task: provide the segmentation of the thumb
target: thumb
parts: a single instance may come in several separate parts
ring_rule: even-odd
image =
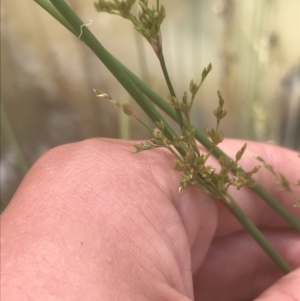
[[[299,288],[300,278],[300,267],[292,272],[278,280],[275,284],[266,290],[263,294],[258,297],[255,301],[271,301],[276,300],[287,301],[291,301],[300,300],[300,292]]]

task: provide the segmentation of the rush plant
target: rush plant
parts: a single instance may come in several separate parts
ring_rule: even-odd
[[[216,127],[205,131],[197,129],[191,122],[191,111],[198,91],[212,68],[210,64],[204,69],[199,83],[190,82],[189,93],[184,92],[181,100],[176,96],[167,70],[163,52],[163,45],[160,27],[166,15],[165,9],[157,0],[155,6],[149,6],[147,0],[139,0],[140,11],[137,16],[132,13],[132,8],[136,0],[123,0],[105,1],[99,0],[94,4],[97,11],[118,15],[130,21],[139,33],[147,39],[159,60],[170,94],[164,99],[160,96],[107,51],[64,0],[33,0],[46,10],[72,33],[89,47],[106,66],[130,95],[140,106],[155,124],[151,130],[153,138],[135,146],[134,152],[139,152],[159,147],[167,148],[177,159],[174,168],[182,174],[182,178],[179,188],[179,192],[189,186],[195,186],[219,200],[238,220],[263,249],[285,274],[290,272],[291,268],[288,264],[272,246],[265,237],[240,208],[237,203],[228,192],[229,186],[235,186],[238,190],[245,186],[251,187],[261,198],[300,233],[300,221],[275,198],[260,185],[252,179],[252,175],[259,171],[259,166],[254,166],[250,171],[244,171],[239,165],[239,161],[246,150],[247,144],[237,151],[234,159],[230,158],[218,148],[224,136],[220,128],[220,123],[227,113],[222,95],[218,92],[219,105],[213,112],[216,119]],[[122,109],[128,115],[138,119],[128,104],[120,104],[105,93],[95,89],[96,96],[106,98]],[[178,123],[180,131],[175,131],[166,121],[154,104]],[[220,168],[216,169],[207,163],[210,156],[215,156],[219,159]],[[272,173],[279,178],[287,189],[287,182],[282,174]],[[208,150],[205,152],[199,152],[198,141]],[[268,169],[272,171],[264,161],[260,159]]]

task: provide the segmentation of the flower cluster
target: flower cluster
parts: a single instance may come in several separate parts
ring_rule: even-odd
[[[156,7],[152,6],[151,9],[148,5],[148,0],[140,0],[139,3],[141,9],[138,14],[138,17],[131,13],[132,8],[136,0],[129,0],[123,1],[115,0],[112,2],[110,1],[98,0],[98,2],[94,4],[97,11],[102,12],[106,12],[112,14],[118,15],[122,17],[131,21],[138,32],[142,34],[148,41],[151,45],[159,59],[162,54],[162,43],[161,32],[160,27],[166,15],[164,6]]]
[[[196,84],[191,80],[190,87],[191,98],[185,91],[181,101],[174,97],[168,95],[168,100],[171,105],[180,110],[185,118],[181,130],[172,140],[167,139],[164,134],[164,125],[162,122],[156,123],[157,127],[153,132],[153,138],[140,144],[135,145],[135,152],[138,152],[151,149],[158,147],[163,147],[168,149],[174,154],[176,161],[174,169],[181,172],[182,178],[179,188],[179,191],[189,186],[195,186],[199,188],[204,192],[210,194],[219,199],[227,199],[227,194],[229,186],[234,186],[239,189],[245,186],[253,187],[255,183],[251,179],[254,173],[258,171],[261,166],[256,166],[251,170],[247,172],[241,170],[239,166],[238,162],[242,157],[246,149],[246,144],[237,152],[234,160],[226,156],[221,156],[219,159],[220,168],[218,169],[206,163],[212,154],[214,148],[223,141],[224,134],[219,129],[220,121],[226,116],[227,111],[224,107],[224,99],[218,90],[219,105],[213,112],[216,119],[216,127],[205,131],[211,141],[211,148],[205,153],[200,151],[195,138],[195,130],[190,121],[190,114],[194,101],[196,95],[203,81],[211,69],[211,64],[202,71],[202,78],[199,84]],[[182,153],[177,150],[180,145],[186,150]]]

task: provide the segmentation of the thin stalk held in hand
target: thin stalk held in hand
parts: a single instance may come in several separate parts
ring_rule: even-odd
[[[251,235],[262,248],[279,268],[280,268],[282,272],[286,274],[292,271],[292,269],[289,265],[273,247],[266,238],[261,232],[241,209],[235,201],[228,195],[229,199],[229,202],[224,201],[222,202],[238,220]]]
[[[151,89],[134,75],[108,52],[86,27],[83,27],[84,24],[66,3],[61,0],[50,0],[55,7],[70,25],[75,33],[77,37],[82,33],[81,38],[86,44],[106,66],[134,99],[154,122],[164,122],[164,132],[167,138],[172,140],[176,134],[168,124],[164,120],[154,107],[145,96],[146,95],[150,98],[157,94],[153,91],[150,93]],[[167,105],[167,103],[163,100],[164,105],[163,106],[172,118],[178,122],[179,120],[172,107]],[[209,139],[200,132],[196,130],[196,138],[200,138],[203,145],[206,146],[210,144]],[[242,220],[245,218],[238,211],[234,213]],[[181,146],[177,150],[184,155],[185,149]],[[251,234],[251,232],[248,228],[248,224],[245,222],[245,227]],[[257,236],[257,233],[253,233],[254,236]],[[201,135],[197,136],[197,132]],[[286,271],[281,267],[282,270]]]
[[[166,81],[169,91],[171,95],[171,96],[176,98],[176,95],[170,79],[165,62],[164,56],[163,53],[162,54],[159,58],[160,64]],[[177,121],[180,127],[182,128],[183,124],[183,118],[181,113],[180,110],[179,110],[175,108],[175,110],[177,117]]]

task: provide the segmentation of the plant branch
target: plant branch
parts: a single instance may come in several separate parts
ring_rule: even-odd
[[[163,53],[162,54],[159,58],[159,61],[165,78],[169,91],[171,95],[171,96],[176,98],[176,95],[171,82],[167,69],[165,62],[164,56]],[[175,108],[175,111],[177,116],[178,122],[180,126],[181,129],[183,125],[183,118],[181,112],[178,108]]]
[[[286,274],[292,271],[292,268],[288,264],[273,247],[266,238],[241,209],[235,201],[228,195],[228,201],[222,201],[222,202],[238,220],[251,235],[262,248],[268,255],[276,264],[282,271],[282,272]]]

